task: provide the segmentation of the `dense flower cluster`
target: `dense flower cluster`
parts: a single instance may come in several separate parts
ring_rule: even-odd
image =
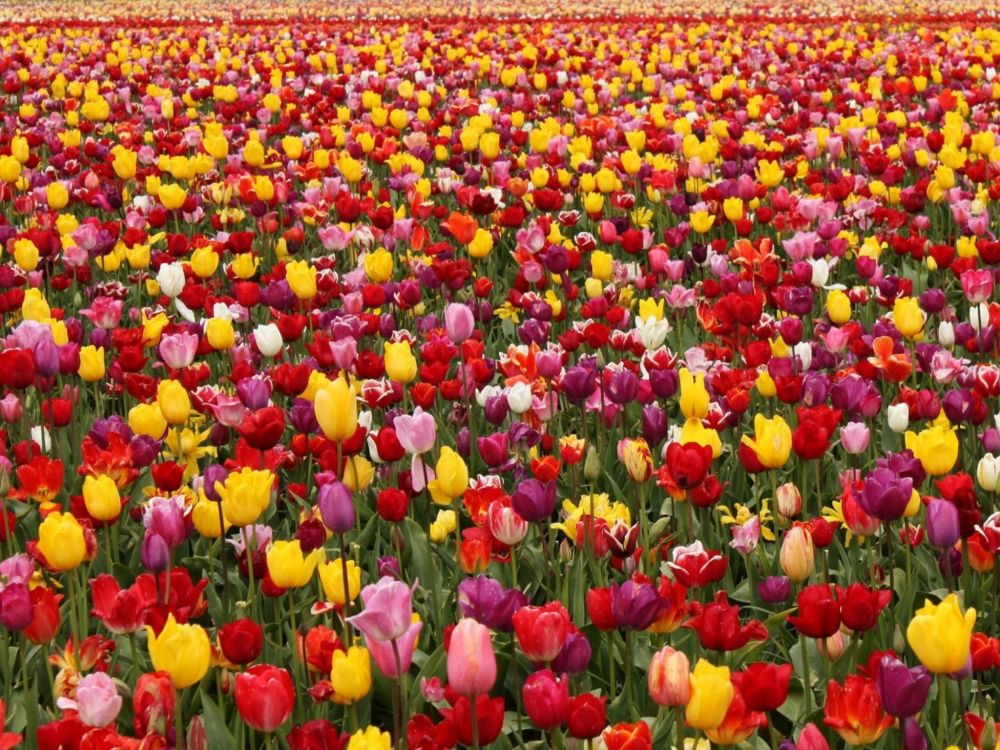
[[[729,21],[566,18],[532,22],[532,5],[456,21],[447,5],[400,22],[373,5],[376,23],[342,24],[354,6],[287,2],[239,11],[233,3],[192,3],[182,24],[135,23],[185,13],[150,0],[140,3],[19,5],[0,45],[0,747],[74,750],[286,747],[290,750],[765,747],[805,750],[847,746],[997,748],[1000,440],[1000,309],[995,288],[1000,264],[1000,32],[985,20],[996,8],[930,3],[903,20],[897,3],[852,5],[887,14],[884,21],[842,23],[775,4],[773,23],[753,1],[720,5]]]

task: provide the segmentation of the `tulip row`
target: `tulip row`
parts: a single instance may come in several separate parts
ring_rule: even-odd
[[[67,0],[56,7],[28,5],[0,42],[0,748],[95,750],[231,747],[300,750],[658,748],[997,747],[995,671],[1000,667],[1000,413],[1000,305],[994,299],[1000,261],[1000,36],[981,8],[930,3],[919,20],[896,18],[896,3],[850,4],[885,21],[839,23],[840,7],[793,8],[733,0],[737,20],[673,20],[687,0],[603,22],[608,4],[535,23],[532,7],[483,6],[465,21],[451,4],[415,9],[367,8],[370,25],[343,24],[353,5],[190,3],[180,24],[136,23],[177,13],[159,0],[107,5],[105,24],[85,2]]]

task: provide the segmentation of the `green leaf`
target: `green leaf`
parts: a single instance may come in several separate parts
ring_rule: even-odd
[[[209,746],[220,748],[235,747],[235,741],[226,723],[223,715],[217,706],[203,689],[200,694],[203,713],[202,717]]]

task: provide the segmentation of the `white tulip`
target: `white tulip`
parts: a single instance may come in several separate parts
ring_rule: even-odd
[[[256,326],[253,333],[257,348],[261,354],[267,357],[274,357],[280,352],[283,346],[283,339],[277,324],[269,323]]]
[[[909,425],[909,410],[908,405],[904,402],[900,402],[889,406],[887,410],[888,414],[888,425],[893,432],[900,434],[906,431]]]
[[[175,298],[183,291],[185,284],[185,277],[183,269],[180,263],[175,262],[162,265],[158,271],[156,279],[162,293],[171,298]]]
[[[986,453],[978,462],[976,474],[978,482],[984,491],[992,492],[996,492],[998,481],[1000,478],[1000,459],[990,453]]]

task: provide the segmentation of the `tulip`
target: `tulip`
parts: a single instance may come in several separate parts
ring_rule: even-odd
[[[93,383],[102,379],[105,374],[105,352],[103,347],[88,346],[81,347],[79,352],[80,362],[78,372],[82,380],[88,383]]]
[[[448,684],[459,694],[472,698],[489,692],[493,687],[496,680],[497,665],[488,628],[471,618],[467,617],[461,619],[452,632],[447,659]]]
[[[317,270],[305,260],[299,260],[288,263],[286,267],[286,280],[293,294],[300,300],[309,300],[317,295]]]
[[[690,666],[687,655],[668,646],[664,647],[652,656],[647,674],[648,690],[653,701],[659,705],[677,707],[686,706],[690,699],[691,689],[689,676]]]
[[[207,672],[210,664],[211,646],[208,636],[201,626],[193,624],[178,624],[171,612],[158,636],[151,626],[147,626],[148,646],[149,654],[155,669],[168,673],[175,688],[181,689],[199,682]]]
[[[961,610],[956,593],[950,593],[938,606],[925,599],[925,606],[918,610],[908,625],[906,631],[907,641],[922,664],[934,674],[946,674],[957,672],[965,667],[971,652],[971,638],[977,615],[975,609]]]
[[[120,515],[122,507],[119,491],[115,481],[108,475],[102,474],[97,476],[87,475],[84,480],[82,491],[87,512],[93,519],[103,522],[112,521]]]
[[[324,525],[332,532],[341,534],[353,529],[356,521],[356,516],[352,494],[343,483],[334,481],[325,483],[320,487],[317,498],[317,503]]]
[[[94,672],[81,678],[76,686],[75,699],[59,698],[57,702],[58,708],[76,710],[81,721],[90,727],[104,727],[114,722],[121,709],[123,700],[110,676],[102,672]]]
[[[689,725],[697,729],[704,730],[713,729],[722,723],[734,695],[734,691],[728,667],[717,667],[701,658],[696,665],[690,679],[691,696],[686,706],[685,716]]]
[[[247,671],[237,674],[235,678],[235,702],[241,718],[254,730],[267,733],[275,732],[290,716],[295,703],[295,691],[291,676],[287,670],[265,664],[250,667]]]
[[[46,516],[39,527],[38,549],[43,556],[48,567],[61,572],[72,570],[79,566],[86,557],[87,548],[83,528],[72,515],[57,511]]]
[[[564,644],[571,626],[569,614],[560,602],[551,602],[541,607],[531,606],[523,607],[514,614],[512,620],[518,642],[526,657],[533,662],[542,663],[550,662],[558,655]]]
[[[907,431],[909,423],[909,406],[904,402],[899,402],[901,403],[888,405],[887,416],[889,428],[896,434],[901,434]]]
[[[952,547],[959,539],[961,535],[959,512],[954,503],[943,499],[933,499],[926,507],[926,526],[928,542],[939,549],[946,549]]]
[[[263,645],[263,628],[248,617],[225,624],[219,629],[218,634],[220,648],[226,659],[234,664],[240,665],[247,664],[255,660],[261,653]]]
[[[459,303],[450,303],[445,308],[444,314],[446,330],[450,339],[457,344],[470,338],[475,328],[475,321],[471,310],[468,305]]]
[[[800,583],[808,579],[814,569],[814,547],[812,536],[807,527],[796,523],[784,536],[780,550],[780,564],[783,572],[793,583]]]
[[[274,477],[269,470],[254,470],[244,466],[240,471],[228,473],[224,482],[215,481],[214,488],[221,500],[225,517],[233,525],[240,527],[252,525],[269,506]]]
[[[790,428],[783,418],[779,415],[769,419],[758,413],[754,420],[755,437],[742,436],[741,442],[753,450],[760,464],[767,469],[774,469],[781,468],[788,460],[792,445],[792,436]]]
[[[435,478],[428,483],[427,487],[434,502],[443,505],[449,504],[464,494],[469,485],[469,478],[468,469],[462,457],[450,447],[444,446],[441,450],[435,469]]]
[[[377,727],[369,726],[364,729],[357,730],[350,738],[346,746],[346,750],[391,750],[392,746],[392,737],[390,733],[380,731]]]
[[[905,445],[921,463],[926,473],[931,476],[941,476],[948,473],[956,463],[958,457],[959,443],[956,433],[943,415],[930,426],[919,433],[908,431],[905,435]]]
[[[348,622],[364,634],[367,646],[380,669],[388,678],[398,678],[410,667],[414,645],[422,627],[422,623],[412,621],[411,589],[405,584],[384,576],[377,583],[366,586],[361,592],[364,608],[362,612],[349,618]]]
[[[358,417],[356,396],[345,378],[337,378],[316,391],[314,406],[319,425],[327,439],[336,442],[342,442],[352,437],[357,429]]]
[[[159,384],[157,392],[157,403],[163,416],[170,425],[180,425],[186,422],[191,410],[191,404],[186,390],[179,382],[172,380],[165,380]]]
[[[332,700],[336,703],[343,705],[349,705],[362,699],[370,692],[372,680],[370,655],[368,650],[361,646],[352,646],[346,652],[341,650],[334,651],[331,662],[330,679],[334,694]]]
[[[387,376],[395,382],[407,384],[414,380],[417,374],[417,362],[411,350],[409,341],[403,340],[396,343],[385,343],[385,367]]]
[[[598,697],[590,693],[583,693],[570,699],[569,708],[568,731],[571,736],[577,739],[591,739],[600,735],[607,725],[606,712],[607,696]]]
[[[917,715],[925,705],[933,679],[929,670],[924,667],[908,668],[902,661],[891,655],[886,655],[881,658],[876,676],[876,687],[887,713],[899,719]]]
[[[267,564],[270,577],[274,584],[283,589],[296,588],[306,585],[312,577],[320,560],[321,550],[315,549],[304,556],[300,541],[296,539],[292,541],[282,540],[273,542],[267,553]]]
[[[709,395],[704,384],[705,377],[703,372],[699,372],[695,375],[685,368],[680,370],[680,409],[686,419],[703,419],[708,415]]]
[[[343,579],[343,562],[340,558],[323,563],[318,566],[318,572],[324,593],[329,601],[341,606],[345,604],[345,589]],[[347,566],[348,588],[347,592],[352,602],[356,599],[361,588],[361,568],[352,560],[347,560]]]
[[[833,680],[828,683],[824,723],[834,729],[844,742],[852,746],[869,746],[877,742],[893,720],[884,710],[873,680],[860,675],[853,674],[848,676],[842,685]]]
[[[522,687],[522,699],[525,710],[532,722],[543,731],[548,731],[564,724],[569,719],[569,685],[565,678],[559,679],[550,669],[543,669],[530,675],[526,678]]]

